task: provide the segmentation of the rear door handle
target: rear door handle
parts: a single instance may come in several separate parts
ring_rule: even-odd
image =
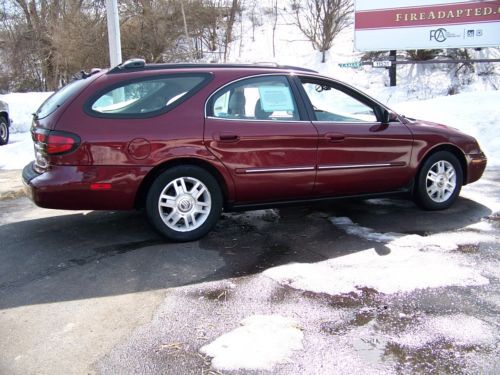
[[[340,133],[327,133],[326,135],[325,133],[325,138],[326,138],[331,142],[343,142],[345,139],[345,135]]]
[[[216,140],[222,141],[225,142],[235,142],[239,140],[239,136],[235,134],[229,133],[221,133],[215,136]]]

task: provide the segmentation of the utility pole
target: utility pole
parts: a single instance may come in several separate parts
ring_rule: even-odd
[[[106,0],[107,22],[108,36],[110,59],[110,66],[114,67],[118,65],[122,62],[121,45],[120,33],[119,18],[117,3],[117,0]]]

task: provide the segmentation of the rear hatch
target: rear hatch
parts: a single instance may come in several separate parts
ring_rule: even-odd
[[[99,74],[91,75],[82,73],[82,77],[71,82],[57,91],[44,102],[33,116],[31,131],[34,144],[35,156],[34,168],[36,172],[41,173],[45,172],[55,160],[61,156],[72,152],[78,148],[80,144],[80,139],[77,134],[61,131],[54,130],[58,120],[63,112],[71,103]]]

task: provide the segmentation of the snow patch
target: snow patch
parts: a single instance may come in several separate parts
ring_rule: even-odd
[[[404,333],[394,340],[396,343],[412,348],[419,348],[431,343],[442,340],[450,341],[458,345],[464,346],[483,345],[491,345],[495,344],[498,338],[493,327],[484,321],[474,317],[462,314],[433,317],[421,324]]]
[[[236,370],[240,369],[255,370],[271,370],[276,364],[289,362],[293,351],[302,349],[303,334],[294,319],[275,315],[252,315],[241,322],[242,326],[221,336],[211,343],[199,349],[202,353],[212,357],[212,367],[221,370]]]
[[[428,250],[432,249],[444,251],[451,251],[455,250],[462,245],[475,244],[481,242],[494,242],[498,240],[494,235],[483,234],[472,231],[467,231],[448,233],[440,233],[427,236],[423,236],[414,234],[410,235],[405,235],[391,232],[387,233],[379,233],[370,228],[363,227],[353,222],[347,217],[333,217],[329,219],[333,224],[349,234],[358,236],[367,240],[384,243],[387,243],[391,249],[397,247],[406,248],[423,249]]]
[[[384,244],[390,251],[388,255],[380,256],[374,248],[313,264],[293,264],[267,269],[263,274],[282,284],[297,289],[334,295],[356,292],[363,287],[372,288],[383,293],[409,292],[418,289],[434,288],[450,286],[475,286],[488,284],[489,280],[474,268],[467,259],[457,254],[449,253],[462,245],[483,242],[494,242],[498,240],[495,236],[473,232],[443,233],[425,237],[417,235],[404,235],[396,233],[379,233],[356,224],[346,217],[335,217],[331,218],[333,224],[352,235]]]

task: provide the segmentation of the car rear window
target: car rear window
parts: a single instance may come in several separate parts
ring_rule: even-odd
[[[41,119],[49,115],[62,105],[70,98],[82,89],[88,82],[88,80],[82,78],[71,82],[57,91],[48,98],[40,107],[36,113],[37,118]]]
[[[113,86],[105,90],[93,97],[87,107],[87,111],[91,114],[98,117],[134,118],[149,117],[166,112],[178,105],[199,90],[207,81],[210,75],[206,74],[178,74],[174,75],[166,75],[125,82]]]

